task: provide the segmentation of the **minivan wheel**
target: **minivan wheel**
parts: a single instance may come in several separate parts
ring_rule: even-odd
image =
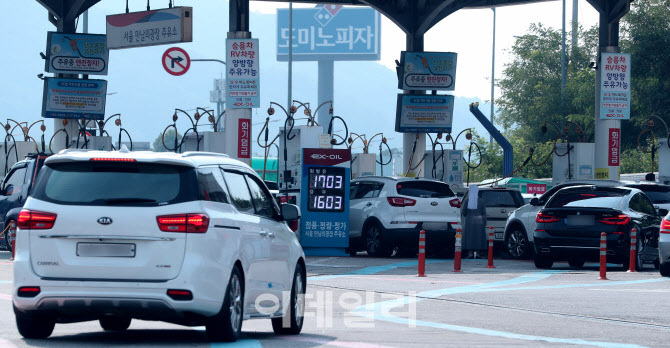
[[[378,223],[370,223],[367,227],[365,231],[364,241],[365,243],[365,249],[369,256],[378,257],[391,257],[394,248],[388,246],[386,241],[383,240],[382,230]]]
[[[206,332],[210,340],[217,342],[234,342],[240,337],[243,316],[244,290],[241,273],[236,265],[232,271],[227,287],[225,291],[224,300],[220,312],[216,315],[208,319],[206,326]]]
[[[520,259],[525,258],[529,255],[530,251],[530,244],[528,238],[526,234],[521,228],[515,227],[506,235],[505,240],[506,251],[512,258],[516,259]]]
[[[103,330],[110,331],[124,331],[128,329],[131,323],[132,318],[128,317],[105,316],[99,320],[101,326]]]
[[[55,319],[46,315],[21,313],[15,310],[15,315],[17,327],[19,332],[24,338],[31,339],[44,339],[49,337],[52,333],[55,326]]]
[[[291,291],[291,297],[290,306],[285,316],[283,317],[271,319],[273,330],[277,335],[296,335],[300,333],[303,325],[305,304],[305,296],[306,288],[305,279],[306,279],[302,265],[297,263]]]
[[[549,256],[540,255],[536,254],[534,258],[534,263],[536,267],[536,268],[543,269],[550,269],[553,265],[553,259]]]

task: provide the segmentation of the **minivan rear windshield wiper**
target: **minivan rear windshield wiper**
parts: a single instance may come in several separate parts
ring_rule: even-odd
[[[108,205],[118,204],[131,203],[154,203],[157,201],[153,199],[141,198],[128,197],[126,198],[118,198],[106,199],[105,198],[104,203]]]

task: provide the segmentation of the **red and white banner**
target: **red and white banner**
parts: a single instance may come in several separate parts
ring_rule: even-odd
[[[608,157],[608,166],[619,166],[620,160],[620,128],[609,128]]]
[[[251,129],[251,119],[243,118],[238,119],[238,145],[237,158],[251,158],[251,139],[250,135]]]

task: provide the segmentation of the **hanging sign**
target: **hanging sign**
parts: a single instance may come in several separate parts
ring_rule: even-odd
[[[600,97],[600,119],[630,119],[630,89],[631,61],[631,55],[626,53],[602,53],[599,68],[601,74]]]
[[[227,77],[226,92],[227,92],[226,103],[228,108],[256,108],[260,107],[259,78],[259,52],[258,39],[226,39],[226,58]]]
[[[192,42],[192,7],[173,7],[171,8],[137,12],[109,15],[106,18],[107,48],[112,49],[149,46],[183,42]]]
[[[452,128],[454,97],[450,95],[417,95],[399,94],[397,104],[396,126],[395,129],[398,132],[425,133],[451,133]]]
[[[107,86],[107,81],[103,80],[87,80],[52,78],[46,78],[44,82],[44,86],[42,110],[42,116],[48,118],[63,118],[84,119],[103,120],[104,116]]]
[[[106,36],[95,34],[68,34],[53,32],[48,32],[45,65],[45,71],[51,73],[78,74],[101,75],[107,75],[109,55],[109,51],[106,45]]]
[[[457,53],[445,52],[407,52],[403,51],[401,54],[401,62],[402,72],[399,76],[401,79],[398,85],[398,89],[409,90],[434,90],[453,91],[455,88]]]

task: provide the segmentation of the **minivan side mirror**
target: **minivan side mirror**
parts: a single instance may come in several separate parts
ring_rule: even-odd
[[[530,205],[535,206],[540,206],[540,203],[538,198],[535,197],[530,200]]]
[[[294,221],[300,219],[301,216],[299,207],[295,205],[291,204],[281,204],[281,215],[284,221]]]

